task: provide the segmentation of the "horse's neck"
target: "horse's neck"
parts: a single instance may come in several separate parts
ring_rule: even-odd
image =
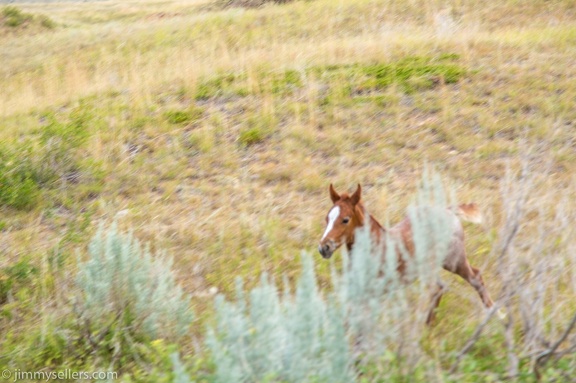
[[[368,215],[369,219],[371,237],[372,235],[373,239],[374,240],[379,240],[384,235],[386,231],[382,225],[365,209],[365,208],[361,201],[359,204],[359,208],[364,212],[364,216]]]
[[[373,243],[379,243],[383,244],[385,242],[386,230],[372,215],[368,214],[369,218],[370,231],[370,235]],[[346,244],[348,249],[350,252],[354,246],[354,242]]]
[[[370,231],[372,239],[378,242],[379,242],[384,239],[386,233],[386,229],[371,215],[369,215],[370,219]]]

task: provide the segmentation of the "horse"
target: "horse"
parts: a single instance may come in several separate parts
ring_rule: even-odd
[[[412,221],[410,215],[406,215],[402,221],[388,229],[384,228],[373,216],[367,213],[361,200],[362,189],[360,183],[352,196],[346,193],[338,194],[331,183],[329,189],[331,200],[333,204],[326,217],[326,228],[318,246],[318,250],[324,259],[329,259],[340,246],[345,245],[349,252],[354,248],[356,230],[369,223],[370,238],[382,255],[386,254],[387,238],[396,244],[397,270],[402,280],[406,280],[407,257],[414,257],[415,247]],[[473,203],[468,203],[449,208],[440,208],[428,211],[428,214],[435,214],[448,221],[449,240],[444,253],[439,255],[444,269],[461,277],[476,290],[486,308],[491,308],[494,304],[485,285],[480,270],[470,265],[467,259],[464,243],[464,232],[461,220],[477,223],[481,222],[482,216],[478,206]],[[435,318],[435,312],[439,304],[445,289],[442,282],[437,282],[436,290],[432,295],[431,307],[426,322],[427,326],[432,324]]]

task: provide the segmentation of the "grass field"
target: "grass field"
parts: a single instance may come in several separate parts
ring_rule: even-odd
[[[330,204],[328,186],[332,181],[341,192],[362,183],[365,206],[382,222],[398,222],[413,197],[425,164],[434,166],[459,201],[480,204],[486,221],[480,226],[466,225],[468,253],[472,263],[481,269],[494,298],[505,298],[510,281],[541,276],[541,314],[545,341],[526,346],[518,301],[508,307],[516,321],[507,327],[490,322],[488,334],[470,352],[474,357],[454,377],[471,376],[474,382],[502,381],[510,370],[512,349],[522,358],[557,340],[576,309],[576,277],[572,220],[576,214],[575,182],[576,166],[576,5],[571,1],[399,0],[300,1],[257,8],[222,7],[215,1],[114,1],[16,4],[19,11],[0,12],[0,308],[0,363],[14,367],[65,367],[72,357],[73,342],[60,341],[43,355],[26,353],[69,316],[77,266],[99,224],[117,221],[120,228],[173,257],[178,282],[191,297],[197,318],[190,336],[178,344],[188,370],[209,382],[210,368],[198,345],[211,316],[214,291],[232,296],[235,276],[241,276],[248,287],[256,285],[262,272],[295,280],[300,273],[300,251],[313,252],[321,288],[330,290],[330,264],[315,253]],[[485,315],[473,290],[454,277],[442,274],[451,288],[440,308],[438,323],[428,334],[423,346],[431,355],[460,350]],[[568,353],[544,379],[561,382],[574,380],[575,357],[568,352],[576,343],[573,332],[560,348]],[[511,380],[534,381],[529,364],[520,360],[520,372]],[[134,365],[123,366],[126,380],[147,381]],[[366,379],[377,381],[377,369]],[[513,245],[505,241],[513,231]],[[547,270],[538,275],[536,264]]]

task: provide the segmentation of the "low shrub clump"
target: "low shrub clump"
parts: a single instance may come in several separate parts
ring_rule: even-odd
[[[93,128],[94,119],[87,108],[80,106],[71,112],[67,118],[58,118],[52,114],[47,114],[42,117],[44,124],[25,139],[19,139],[8,142],[0,146],[0,205],[20,210],[29,210],[37,206],[43,191],[58,190],[54,195],[56,200],[64,197],[63,191],[73,184],[90,183],[96,184],[99,176],[98,163],[86,158],[84,149]],[[90,185],[96,190],[98,185]]]
[[[162,255],[153,256],[149,248],[141,245],[131,234],[125,235],[118,232],[117,225],[113,225],[108,231],[101,227],[90,243],[88,258],[80,262],[77,279],[80,295],[76,312],[84,341],[92,352],[104,358],[115,360],[121,355],[139,355],[139,350],[137,346],[140,342],[162,339],[173,342],[186,335],[193,318],[189,298],[177,284],[171,268],[171,261]],[[115,350],[110,356],[110,350]]]
[[[56,27],[56,23],[46,15],[35,15],[23,12],[22,10],[14,6],[5,6],[0,13],[0,27],[4,26],[10,31],[28,29],[35,27],[41,29],[53,29]]]
[[[31,208],[36,204],[40,189],[36,170],[31,160],[30,151],[30,147],[23,145],[17,150],[5,147],[0,147],[0,204],[9,207],[20,210],[27,210]]]

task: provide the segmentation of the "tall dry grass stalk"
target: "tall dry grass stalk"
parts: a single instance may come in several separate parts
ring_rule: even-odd
[[[553,186],[555,182],[551,162],[543,161],[538,157],[539,145],[529,146],[524,142],[518,170],[514,170],[509,166],[501,183],[500,193],[502,204],[502,221],[497,237],[493,243],[491,256],[495,262],[495,271],[492,281],[501,287],[497,297],[497,306],[505,308],[506,315],[499,325],[493,325],[492,331],[503,335],[503,357],[506,361],[507,378],[516,379],[527,370],[534,373],[538,379],[545,375],[541,370],[551,359],[555,363],[576,350],[576,335],[572,334],[576,312],[576,304],[572,298],[576,292],[574,281],[576,274],[575,242],[572,223],[576,217],[576,212],[570,198],[576,191],[576,185],[570,180],[568,186],[555,190]],[[452,367],[455,372],[459,360],[478,340],[487,323],[483,321],[469,340]],[[559,379],[573,379],[561,371]],[[563,362],[573,365],[576,361],[571,357]]]

